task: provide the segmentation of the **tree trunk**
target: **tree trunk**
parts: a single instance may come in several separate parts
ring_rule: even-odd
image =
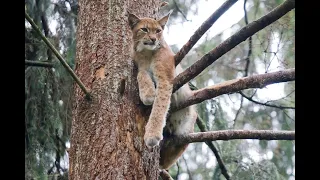
[[[79,13],[77,34],[76,69],[76,73],[87,88],[91,90],[93,97],[90,101],[86,100],[84,94],[79,87],[75,84],[73,104],[73,115],[71,136],[69,179],[75,180],[108,179],[115,179],[119,180],[130,179],[135,179],[140,180],[147,179],[153,180],[158,178],[159,148],[147,149],[143,140],[144,129],[148,116],[150,112],[150,108],[146,108],[139,100],[136,77],[137,71],[130,56],[131,46],[131,32],[127,23],[127,10],[140,16],[156,17],[158,11],[160,6],[160,0],[111,0],[107,1],[93,0],[79,0]]]

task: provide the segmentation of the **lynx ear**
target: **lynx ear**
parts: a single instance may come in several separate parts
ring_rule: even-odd
[[[170,12],[169,10],[169,13],[165,16],[158,20],[158,22],[161,26],[163,30],[169,18],[171,13],[172,13],[172,9]]]
[[[133,29],[134,28],[136,24],[140,22],[140,18],[133,14],[129,11],[127,11],[128,15],[128,20],[130,28]]]

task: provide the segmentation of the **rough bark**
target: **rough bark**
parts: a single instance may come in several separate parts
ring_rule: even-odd
[[[155,17],[160,7],[160,0],[141,0],[137,2],[133,0],[104,1],[90,0],[79,0],[79,13],[77,34],[76,73],[85,86],[89,88],[93,99],[89,101],[85,99],[85,95],[78,86],[75,86],[74,93],[71,138],[69,178],[73,180],[101,179],[135,179],[139,180],[148,179],[157,179],[159,175],[158,167],[159,149],[155,148],[148,150],[145,145],[143,139],[144,129],[150,110],[141,105],[139,100],[136,77],[137,73],[129,54],[131,49],[131,32],[127,23],[127,15],[126,11],[129,10],[139,16]]]

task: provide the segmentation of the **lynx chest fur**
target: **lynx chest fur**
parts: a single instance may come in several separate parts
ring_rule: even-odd
[[[175,69],[174,54],[163,38],[163,31],[170,14],[158,20],[147,18],[140,18],[133,14],[129,13],[128,19],[130,27],[132,31],[133,48],[132,56],[138,68],[138,73],[137,77],[139,89],[139,95],[142,102],[146,105],[152,105],[151,113],[147,124],[145,130],[144,140],[146,145],[151,148],[159,144],[161,140],[165,141],[166,137],[174,135],[182,135],[192,132],[197,115],[194,107],[192,106],[186,108],[170,114],[168,119],[167,116],[170,104],[176,104],[192,95],[192,92],[186,84],[173,94],[172,95],[173,83],[173,78],[183,71],[179,64]],[[170,167],[179,157],[187,147],[187,145],[181,146],[169,145],[163,142],[160,151],[160,167],[166,169]]]

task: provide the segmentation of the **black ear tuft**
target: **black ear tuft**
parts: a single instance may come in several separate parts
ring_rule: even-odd
[[[130,28],[133,29],[134,28],[136,24],[140,22],[140,18],[135,15],[128,10],[127,9],[128,16],[128,20]]]
[[[169,18],[171,13],[172,13],[172,10],[170,10],[168,14],[160,19],[158,21],[162,28],[163,30]]]

